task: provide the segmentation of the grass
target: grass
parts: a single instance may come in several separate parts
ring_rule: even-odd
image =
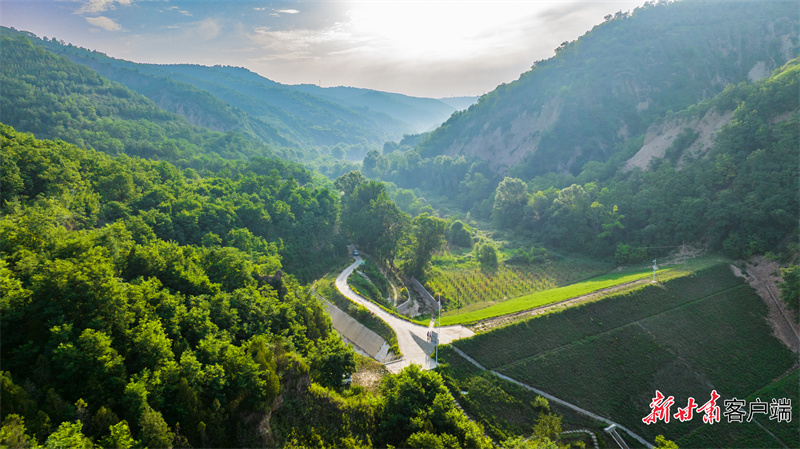
[[[472,323],[486,319],[518,312],[558,302],[624,283],[646,278],[652,275],[652,270],[649,272],[641,270],[632,274],[622,274],[616,273],[607,275],[570,285],[532,293],[516,298],[502,302],[493,304],[487,307],[459,314],[446,313],[441,320],[443,325]]]
[[[355,293],[376,303],[384,303],[387,297],[383,297],[377,287],[360,273],[358,271],[354,270],[347,280],[347,282],[350,287]]]
[[[647,278],[652,276],[652,268],[638,268],[614,272],[609,274],[573,284],[548,290],[536,292],[506,301],[490,305],[480,309],[468,311],[464,313],[450,312],[445,313],[442,318],[442,325],[463,324],[468,324],[495,317],[523,311],[555,303],[611,287]],[[706,258],[693,261],[685,272],[682,268],[674,267],[657,270],[656,278],[660,283],[677,277],[689,275],[692,270],[702,269],[715,263],[715,259]]]
[[[707,401],[712,388],[722,395],[718,405],[734,396],[742,398],[767,388],[775,389],[768,398],[790,397],[793,404],[799,402],[796,379],[791,390],[785,380],[773,381],[795,365],[796,357],[774,337],[765,319],[766,306],[750,287],[734,276],[726,264],[720,264],[691,275],[672,279],[659,286],[650,286],[579,307],[532,319],[469,339],[458,341],[456,345],[485,366],[621,423],[652,442],[659,433],[674,441],[687,438],[682,447],[717,445],[716,430],[704,431],[701,416],[685,424],[672,419],[668,424],[661,422],[647,426],[640,421],[650,410],[649,405],[656,389],[675,397],[673,413],[691,397],[701,404]],[[725,446],[774,446],[779,444],[754,423],[737,424]],[[797,427],[779,428],[776,433],[790,439],[788,447],[797,447]]]
[[[367,258],[364,265],[361,267],[361,271],[365,273],[371,282],[378,290],[381,298],[391,298],[391,288],[387,279],[375,264],[371,258]]]

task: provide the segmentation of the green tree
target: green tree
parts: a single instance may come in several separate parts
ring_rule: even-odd
[[[468,248],[472,246],[472,241],[470,231],[461,220],[454,220],[451,224],[447,231],[446,238],[449,243],[453,245],[465,248]]]
[[[38,442],[35,436],[31,436],[27,435],[27,431],[24,422],[24,418],[16,414],[8,414],[3,420],[2,428],[0,428],[0,447],[7,448],[39,448]]]
[[[445,449],[445,445],[440,437],[430,432],[424,431],[426,432],[417,432],[411,435],[405,442],[404,447],[416,449]]]
[[[679,449],[678,445],[672,441],[668,440],[662,435],[657,435],[655,441],[655,449]]]
[[[540,414],[533,429],[533,434],[535,438],[543,440],[558,441],[562,430],[561,417],[552,413],[546,413],[544,414]]]
[[[87,397],[93,403],[98,402],[102,403],[120,393],[125,382],[126,370],[123,357],[112,347],[112,340],[107,334],[91,329],[84,329],[75,343],[71,342],[59,343],[53,352],[53,364],[58,370],[57,377],[69,387],[64,388],[75,396]],[[59,338],[54,332],[54,339]]]
[[[147,447],[160,448],[168,448],[172,446],[174,435],[163,418],[161,413],[152,409],[148,406],[141,415],[139,419],[139,425],[142,444]]]
[[[781,268],[781,273],[783,280],[779,285],[781,292],[781,297],[788,307],[796,312],[800,311],[800,266],[794,265],[787,268]]]
[[[524,208],[528,201],[527,184],[520,179],[507,177],[501,181],[496,190],[494,203],[492,211],[492,219],[500,228],[512,228],[521,224],[524,212]]]
[[[356,367],[355,360],[355,355],[351,347],[345,344],[337,334],[332,333],[326,339],[317,341],[314,348],[309,355],[311,373],[314,380],[322,385],[335,390],[341,390],[343,386],[342,382],[345,375],[348,375],[354,371]]]
[[[383,445],[410,445],[414,447],[423,447],[428,444],[432,444],[436,447],[464,447],[491,448],[491,441],[483,435],[482,429],[477,425],[469,421],[463,413],[456,409],[451,397],[438,373],[421,370],[418,365],[412,365],[395,375],[388,375],[381,386],[381,390],[384,400],[378,434]]]
[[[408,276],[419,276],[423,275],[431,260],[433,252],[442,247],[445,241],[444,237],[447,226],[445,221],[437,217],[433,217],[426,213],[424,213],[412,219],[412,226],[409,238],[410,242],[404,250],[402,254],[401,268]]]
[[[375,181],[369,181],[357,186],[351,195],[345,197],[342,215],[342,226],[352,240],[367,252],[371,252],[381,261],[393,261],[400,242],[404,237],[409,224],[409,218],[407,214],[403,213],[389,197],[383,184]]]
[[[111,448],[128,449],[140,445],[140,442],[134,440],[131,435],[129,427],[126,421],[122,421],[109,427],[109,435],[102,439],[99,445],[106,448]]]
[[[497,252],[493,245],[484,241],[483,243],[479,244],[475,249],[476,258],[483,268],[496,268],[498,265],[498,261]]]
[[[45,447],[49,449],[72,449],[76,448],[93,449],[94,445],[90,438],[86,437],[82,431],[83,424],[79,421],[73,422],[63,422],[56,431],[51,434],[46,440]]]
[[[339,190],[345,196],[352,195],[356,188],[368,180],[358,171],[352,171],[337,178],[334,184],[337,190]]]

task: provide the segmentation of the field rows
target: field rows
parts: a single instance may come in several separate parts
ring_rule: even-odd
[[[502,264],[495,269],[482,269],[478,267],[437,267],[432,270],[428,284],[433,291],[442,295],[448,305],[448,310],[453,310],[474,304],[489,302],[498,302],[522,296],[529,293],[551,289],[590,278],[603,272],[606,267],[593,263],[569,263],[554,262],[545,264],[530,266],[510,266]]]
[[[793,366],[796,357],[773,336],[764,318],[767,310],[761,299],[745,284],[731,274],[727,266],[720,265],[690,277],[675,279],[660,287],[649,287],[630,293],[559,313],[537,318],[458,342],[457,346],[486,366],[527,384],[538,387],[558,397],[622,423],[651,441],[660,433],[675,441],[691,434],[702,426],[702,417],[686,423],[673,420],[647,426],[640,420],[651,411],[649,405],[656,389],[675,397],[675,410],[686,405],[687,397],[694,397],[701,404],[707,400],[712,389],[716,389],[724,399],[745,397],[765,387]],[[738,424],[737,432],[748,435],[731,441],[731,446],[744,445],[749,441],[768,445],[770,437],[754,424]],[[781,393],[792,395],[792,402],[800,401],[795,384],[794,392]],[[693,442],[709,442],[698,432]],[[797,432],[792,443],[797,447]],[[793,434],[781,428],[786,435]]]
[[[651,277],[653,272],[643,270],[630,274],[616,273],[598,277],[585,281],[565,286],[532,293],[502,302],[493,304],[480,309],[458,314],[454,313],[448,313],[442,316],[442,325],[474,323],[481,320],[514,313],[566,300],[607,288]],[[670,270],[660,270],[661,275]]]
[[[475,358],[486,367],[493,368],[597,334],[604,332],[709,295],[742,285],[741,280],[732,275],[726,266],[718,265],[693,275],[676,278],[659,285],[648,285],[636,291],[612,296],[600,301],[569,309],[559,313],[545,315],[534,319],[518,322],[497,330],[458,342],[457,346]],[[514,351],[500,351],[493,349],[509,341],[514,341]]]

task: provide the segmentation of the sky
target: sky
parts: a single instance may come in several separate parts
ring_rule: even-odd
[[[492,90],[499,84],[515,80],[536,61],[549,58],[561,42],[574,40],[615,12],[632,10],[645,1],[565,0],[519,1],[338,1],[102,0],[0,0],[0,21],[2,25],[61,40],[117,58],[146,63],[184,63],[243,66],[267,78],[286,84],[318,84],[323,87],[340,86],[360,87],[424,97],[478,96]]]

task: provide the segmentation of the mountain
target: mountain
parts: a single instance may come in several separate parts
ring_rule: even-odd
[[[450,97],[440,98],[439,100],[455,108],[456,110],[460,111],[468,108],[477,101],[479,97],[467,96],[465,97]]]
[[[417,150],[423,158],[441,155],[474,157],[486,160],[494,170],[527,179],[550,171],[578,173],[588,161],[605,161],[622,149],[626,141],[643,136],[651,124],[669,111],[678,111],[721,92],[728,84],[762,78],[797,55],[800,48],[800,11],[794,2],[730,2],[685,0],[677,2],[648,3],[629,14],[619,13],[575,41],[562,43],[553,58],[537,62],[516,81],[500,86],[465,111],[456,113],[418,146]]]
[[[265,78],[244,68],[227,66],[205,66],[184,64],[168,65],[140,64],[114,58],[53,39],[43,40],[30,33],[0,27],[0,34],[8,37],[25,36],[37,46],[91,68],[103,76],[147,97],[163,109],[186,117],[192,124],[223,132],[236,131],[255,137],[272,146],[293,148],[304,159],[312,159],[317,153],[309,147],[331,147],[338,145],[357,147],[352,156],[359,158],[371,147],[380,147],[384,142],[399,140],[404,135],[431,130],[446,120],[458,108],[444,101],[349,87],[320,88],[312,85],[285,85]]]
[[[59,139],[84,147],[99,150],[112,155],[123,154],[179,162],[183,165],[195,165],[199,167],[216,158],[235,159],[256,156],[279,156],[295,159],[296,155],[280,147],[269,148],[260,141],[241,133],[230,131],[223,133],[191,125],[186,118],[162,109],[152,101],[118,83],[110,81],[91,69],[37,47],[24,35],[15,38],[1,37],[2,59],[0,66],[0,100],[3,105],[0,121],[23,132],[29,132],[42,139]],[[189,91],[188,94],[220,108],[220,121],[232,120],[237,112],[223,106],[207,94]],[[168,95],[180,96],[182,92],[177,90]]]
[[[431,130],[445,121],[453,112],[459,108],[445,101],[436,99],[412,97],[400,94],[383,92],[366,89],[347,87],[322,88],[312,85],[292,86],[299,90],[338,102],[357,109],[366,109],[388,115],[405,123],[410,126],[410,133],[417,133]]]

